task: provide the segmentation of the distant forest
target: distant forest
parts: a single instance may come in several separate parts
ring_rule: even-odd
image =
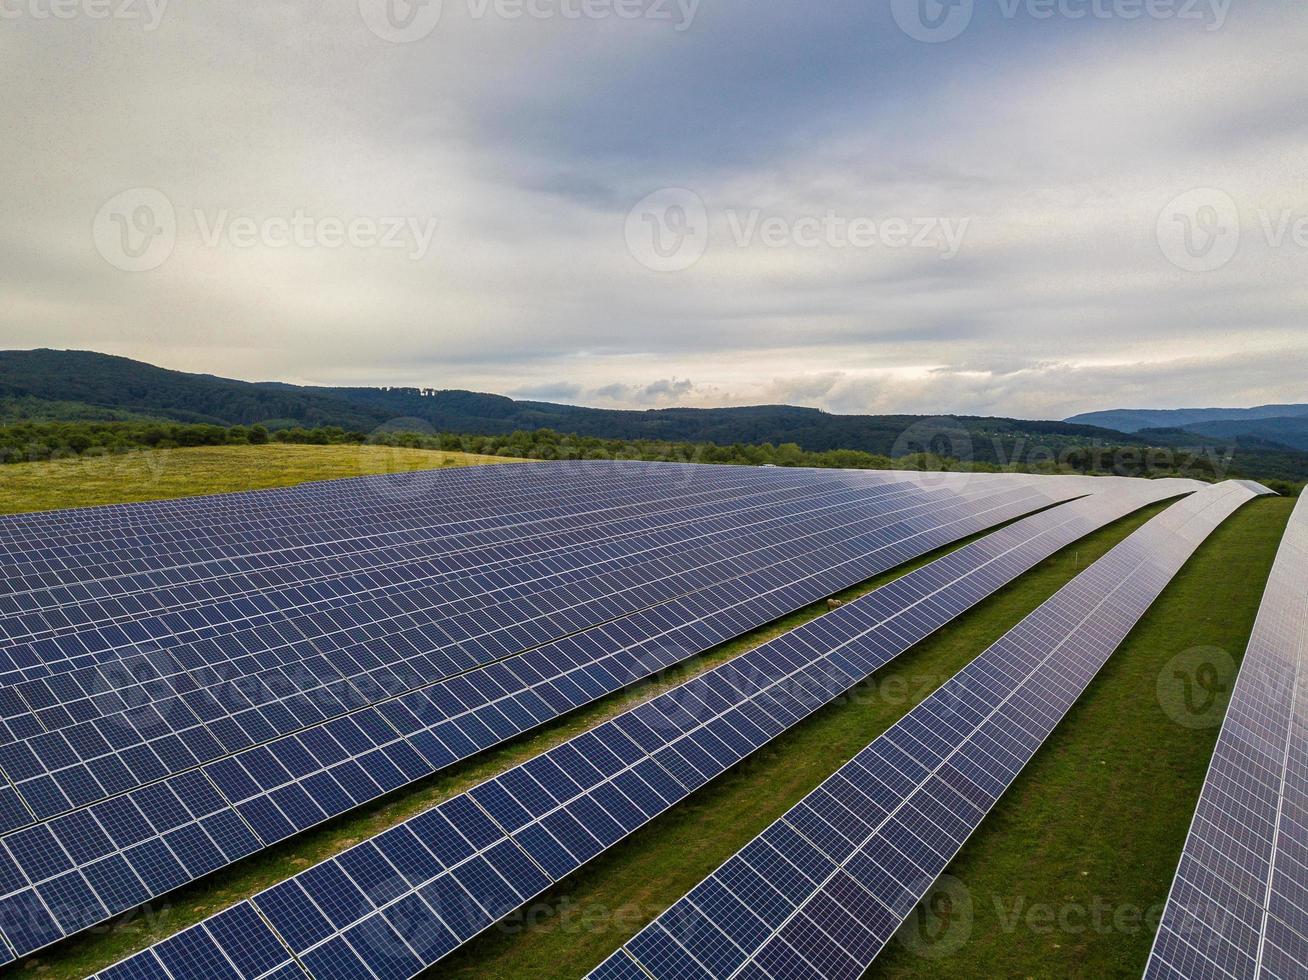
[[[1178,473],[1205,479],[1233,475],[1298,484],[1308,481],[1308,453],[1294,446],[1308,435],[1304,417],[1209,424],[1226,426],[1218,435],[1177,427],[1128,432],[1072,422],[964,416],[941,419],[907,415],[842,415],[787,405],[699,409],[612,410],[529,401],[469,391],[404,388],[334,388],[246,382],[169,370],[133,360],[85,351],[0,351],[0,450],[9,461],[153,446],[208,444],[268,437],[297,442],[386,442],[409,438],[456,449],[471,445],[508,455],[599,454],[779,465],[852,466],[914,465],[918,457],[981,469],[1158,475]],[[1139,421],[1158,422],[1172,417],[1157,413]]]
[[[1065,447],[1058,455],[1001,466],[992,462],[967,461],[927,451],[893,457],[856,450],[807,451],[795,443],[719,444],[708,442],[606,439],[557,433],[549,428],[492,435],[387,431],[366,434],[337,427],[269,429],[263,425],[237,426],[149,422],[28,422],[0,427],[0,464],[200,446],[281,443],[330,445],[363,444],[452,451],[542,460],[621,459],[719,464],[937,471],[1015,472],[1152,477],[1179,476],[1208,481],[1237,477],[1257,478],[1279,493],[1297,495],[1304,481],[1262,476],[1241,471],[1220,455],[1183,454],[1131,445],[1114,447]]]

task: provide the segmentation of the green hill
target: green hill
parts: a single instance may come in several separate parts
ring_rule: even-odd
[[[1138,432],[1145,429],[1182,428],[1198,431],[1209,431],[1201,427],[1206,423],[1225,421],[1253,422],[1258,421],[1277,423],[1287,418],[1308,417],[1308,404],[1281,404],[1242,409],[1223,408],[1177,409],[1169,410],[1139,409],[1111,410],[1087,413],[1068,418],[1068,422],[1106,427],[1129,433]],[[1265,437],[1270,428],[1264,427],[1259,430]]]
[[[992,465],[1033,465],[1106,448],[1127,454],[1159,449],[1175,454],[1197,453],[1241,475],[1297,481],[1308,479],[1308,453],[1270,439],[1260,430],[1214,434],[1177,427],[1129,433],[1079,422],[965,416],[941,420],[909,415],[833,415],[816,409],[782,405],[703,409],[673,408],[634,411],[601,409],[532,401],[470,391],[403,388],[307,387],[274,382],[254,383],[163,369],[134,360],[91,352],[42,350],[0,352],[0,422],[41,421],[140,421],[144,419],[231,426],[261,423],[271,429],[336,427],[365,434],[388,428],[413,428],[417,422],[437,432],[493,436],[543,429],[601,439],[756,445],[792,443],[815,453],[843,449],[896,457],[923,451]]]

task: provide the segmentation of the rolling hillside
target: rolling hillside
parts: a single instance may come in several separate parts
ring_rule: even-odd
[[[1203,429],[1210,421],[1166,412],[1097,413],[1062,422],[963,416],[944,421],[909,415],[834,415],[816,409],[782,405],[705,409],[674,408],[628,411],[571,406],[468,391],[401,388],[307,387],[275,382],[254,383],[164,369],[130,359],[83,351],[0,351],[0,424],[17,422],[154,420],[231,426],[261,423],[271,429],[333,427],[366,434],[389,428],[429,427],[436,432],[493,436],[543,429],[601,439],[733,444],[794,444],[813,452],[846,449],[897,457],[923,451],[996,465],[1043,463],[1083,449],[1110,447],[1127,453],[1157,448],[1233,462],[1233,473],[1301,482],[1308,477],[1308,406],[1267,406],[1268,417]],[[1126,432],[1083,422],[1103,418],[1134,428],[1143,421],[1171,426]],[[1297,428],[1291,435],[1268,436],[1266,426],[1290,427],[1283,415]]]
[[[303,387],[280,383],[253,383],[167,370],[124,358],[90,352],[38,350],[0,352],[0,412],[10,420],[42,418],[107,420],[148,417],[188,423],[335,426],[366,432],[399,420],[420,420],[438,431],[494,435],[543,428],[601,438],[738,443],[795,443],[814,451],[842,448],[885,454],[919,451],[933,438],[943,451],[974,452],[978,459],[1001,462],[1006,452],[1037,444],[1056,453],[1070,446],[1124,443],[1146,445],[1146,440],[1105,429],[1061,422],[972,417],[953,418],[944,428],[907,415],[870,416],[829,414],[815,409],[782,405],[711,409],[608,410],[512,399],[498,395],[456,390]]]
[[[1134,409],[1102,411],[1080,414],[1067,419],[1069,423],[1099,426],[1132,433],[1147,429],[1169,429],[1180,428],[1208,433],[1205,423],[1236,421],[1244,423],[1264,422],[1272,424],[1266,427],[1254,427],[1259,431],[1250,433],[1273,439],[1267,433],[1285,420],[1293,418],[1308,418],[1308,404],[1263,405],[1248,409],[1228,408],[1178,409],[1170,410]]]

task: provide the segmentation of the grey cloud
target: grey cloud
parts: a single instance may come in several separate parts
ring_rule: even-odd
[[[549,401],[556,400],[564,401],[577,398],[584,391],[580,385],[567,382],[555,382],[515,389],[506,393],[512,397],[520,399]]]
[[[1184,404],[1191,396],[1237,404],[1301,398],[1304,253],[1269,249],[1252,231],[1228,268],[1198,276],[1170,267],[1154,240],[1154,222],[1169,199],[1194,186],[1224,186],[1246,206],[1306,207],[1299,191],[1308,22],[1300,5],[1260,3],[1209,36],[1168,24],[999,23],[980,4],[976,27],[952,45],[923,46],[897,33],[884,5],[706,4],[683,36],[658,25],[470,21],[451,3],[436,33],[416,45],[392,46],[367,33],[354,6],[290,2],[270,5],[171,4],[159,31],[148,35],[108,21],[6,21],[0,126],[8,142],[0,166],[0,345],[92,347],[190,370],[308,382],[460,387],[630,407],[795,401],[835,410],[1063,414],[1124,404]],[[910,249],[734,248],[719,234],[701,261],[682,273],[653,273],[628,251],[623,224],[634,201],[665,184],[694,188],[715,211],[756,208],[783,215],[971,217],[964,249],[951,261]],[[299,208],[337,217],[396,215],[441,219],[430,253],[418,262],[382,251],[204,247],[194,229],[195,208],[263,218]],[[162,189],[180,212],[177,249],[159,270],[126,275],[100,259],[87,231],[102,202],[137,185]]]

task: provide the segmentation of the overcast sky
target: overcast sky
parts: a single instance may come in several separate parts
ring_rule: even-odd
[[[841,412],[971,413],[1053,418],[1099,409],[1308,401],[1308,7],[1300,0],[853,0],[426,0],[204,2],[190,0],[0,0],[0,346],[92,348],[170,367],[253,380],[458,387],[607,407],[796,403]]]

